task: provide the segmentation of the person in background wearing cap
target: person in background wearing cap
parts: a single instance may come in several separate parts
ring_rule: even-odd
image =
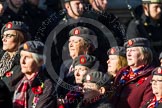
[[[160,66],[162,66],[162,51],[159,56]]]
[[[21,59],[20,57],[21,71],[24,75],[23,79],[21,80],[17,86],[17,88],[14,93],[13,102],[13,104],[14,108],[37,108],[45,108],[43,107],[50,108],[54,108],[56,104],[55,102],[54,93],[54,86],[53,82],[50,78],[50,77],[47,73],[44,66],[43,65],[45,61],[45,55],[43,55],[44,45],[42,42],[38,41],[27,41],[26,43],[22,44],[19,48]]]
[[[28,33],[28,29],[27,25],[23,22],[17,21],[11,21],[13,22],[8,22],[8,23],[4,25],[1,31],[1,36],[3,44],[2,49],[2,51],[0,53],[0,76],[1,78],[5,83],[9,89],[12,95],[15,89],[15,87],[18,82],[23,76],[21,72],[20,71],[20,64],[19,62],[20,58],[18,50],[18,47],[27,40],[30,39],[30,34]]]
[[[102,73],[104,72],[96,71],[92,70],[92,71],[88,73],[84,76],[82,81],[83,83],[83,100],[78,104],[77,108],[113,108],[112,104],[108,101],[108,97],[109,95],[107,94],[109,86],[108,86],[110,82],[109,79],[110,81],[110,76],[107,76],[109,75]]]
[[[157,60],[159,59],[157,58],[162,50],[162,35],[161,37],[162,31],[162,0],[142,0],[143,11],[144,11],[142,15],[138,18],[134,18],[129,24],[127,30],[126,36],[128,40],[132,38],[141,37],[148,38],[146,39],[150,40],[152,49],[154,49],[151,51],[154,51],[154,54]]]
[[[115,78],[118,71],[122,68],[126,66],[127,66],[126,53],[126,51],[124,47],[119,46],[115,46],[111,48],[110,48],[107,53],[109,57],[108,61],[107,59],[108,69],[107,70],[108,74],[112,75],[112,81],[114,81],[114,77]]]
[[[87,54],[91,55],[95,49],[95,48],[91,39],[91,38],[95,36],[94,32],[91,30],[85,27],[84,27],[78,26],[80,27],[77,27],[73,29],[69,32],[70,38],[69,36],[69,41],[68,46],[71,59],[64,62],[63,63],[60,69],[60,79],[64,79],[62,80],[69,84],[75,85],[74,70],[73,63],[74,59],[80,55],[87,55]],[[58,94],[64,95],[60,97],[65,98],[64,96],[66,95],[67,91],[66,89],[65,93],[63,92],[62,91],[63,90],[59,90],[58,89]],[[59,93],[60,91],[62,92],[60,93]]]
[[[118,72],[115,78],[114,83],[116,93],[114,94],[113,98],[113,102],[115,106],[115,108],[140,108],[144,105],[146,104],[147,100],[153,97],[150,81],[152,77],[151,73],[154,68],[154,66],[152,63],[153,56],[150,47],[150,43],[147,38],[132,38],[125,43],[126,50],[126,54],[128,66],[125,67]]]
[[[162,67],[158,67],[154,70],[153,70],[152,74],[153,74],[152,80],[150,81],[152,86],[152,90],[154,95],[154,97],[150,99],[147,103],[143,108],[162,108]]]

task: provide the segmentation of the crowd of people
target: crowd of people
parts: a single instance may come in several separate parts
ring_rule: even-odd
[[[46,0],[44,4],[46,8],[41,8],[40,4],[40,0],[2,0],[0,3],[0,27],[1,31],[0,54],[0,107],[5,108],[158,108],[162,107],[162,36],[162,0],[142,0],[140,15],[136,12],[135,17],[129,22],[128,27],[120,22],[119,18],[112,13],[109,12],[108,5],[109,0]],[[52,43],[49,42],[51,35],[52,37]],[[52,62],[52,67],[48,64]],[[51,43],[51,47],[47,46]],[[48,57],[46,53],[50,53]],[[53,72],[51,68],[55,69]]]

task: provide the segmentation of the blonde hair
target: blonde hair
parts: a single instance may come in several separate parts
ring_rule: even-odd
[[[127,61],[126,57],[118,55],[118,59],[119,59],[117,67],[117,71],[118,71],[122,68],[126,66],[127,66]]]

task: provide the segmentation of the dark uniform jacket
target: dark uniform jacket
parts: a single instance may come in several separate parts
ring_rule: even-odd
[[[151,45],[157,54],[159,57],[159,55],[162,50],[162,35],[161,37],[162,31],[162,16],[160,20],[156,22],[152,20],[152,19],[148,17],[143,14],[141,17],[142,18],[137,19],[133,19],[130,23],[127,29],[127,35],[126,33],[127,39],[128,39],[136,37],[143,37],[147,38],[151,41]]]
[[[145,105],[148,100],[153,97],[152,89],[151,86],[150,81],[152,78],[152,77],[151,73],[154,68],[153,66],[147,66],[142,69],[143,70],[138,71],[142,73],[138,75],[132,79],[131,79],[127,81],[123,85],[119,84],[119,82],[122,76],[125,71],[130,69],[130,67],[129,66],[124,68],[119,71],[117,75],[114,83],[116,87],[115,91],[116,91],[115,95],[113,97],[113,102],[115,106],[115,108],[140,108]]]

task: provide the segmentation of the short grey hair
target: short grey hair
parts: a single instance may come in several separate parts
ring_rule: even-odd
[[[39,61],[43,61],[43,64],[45,64],[46,58],[46,56],[41,54],[33,53],[31,53],[33,58],[39,67],[42,65],[42,62]]]

